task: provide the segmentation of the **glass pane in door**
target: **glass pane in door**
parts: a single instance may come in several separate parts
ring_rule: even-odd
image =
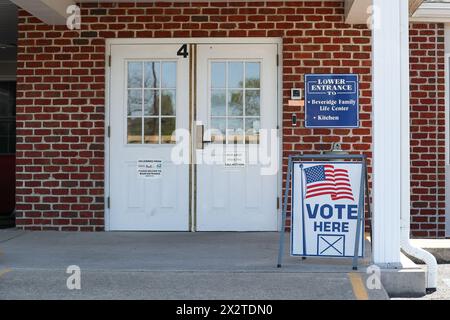
[[[210,84],[209,88],[210,106],[210,127],[212,134],[212,142],[218,144],[226,143],[229,144],[259,144],[259,138],[260,122],[261,112],[260,85],[261,63],[257,61],[242,61],[231,60],[227,61],[211,61],[210,66]]]

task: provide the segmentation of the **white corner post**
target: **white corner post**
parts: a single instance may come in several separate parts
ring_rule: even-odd
[[[375,263],[384,268],[394,268],[401,267],[400,258],[400,227],[402,203],[404,199],[401,188],[407,187],[409,191],[409,74],[404,72],[409,69],[409,55],[402,49],[409,46],[409,30],[408,23],[409,15],[408,0],[373,0],[374,12],[373,23],[373,145],[373,258]],[[408,122],[408,129],[403,125]]]
[[[411,244],[410,236],[410,97],[409,24],[409,0],[373,0],[375,15],[373,33],[373,171],[373,232],[373,258],[375,263],[384,268],[401,268],[400,250],[425,262],[427,266],[426,288],[428,293],[436,290],[437,282],[436,278],[437,270],[436,259],[428,252]]]

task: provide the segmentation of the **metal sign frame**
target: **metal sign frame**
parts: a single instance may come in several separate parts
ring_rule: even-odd
[[[366,197],[368,208],[369,216],[371,216],[371,207],[368,176],[367,165],[367,156],[363,155],[347,155],[331,154],[329,155],[289,155],[287,178],[285,183],[285,187],[282,212],[282,221],[280,233],[278,261],[277,267],[280,268],[282,267],[284,248],[286,222],[288,202],[293,174],[294,165],[295,163],[318,160],[323,161],[338,160],[349,161],[358,161],[362,164],[361,177],[359,207],[364,209],[358,211],[358,216],[355,243],[355,249],[353,259],[353,271],[358,269],[359,248],[362,224],[365,218],[365,206],[364,197]],[[372,225],[370,231],[372,240]]]

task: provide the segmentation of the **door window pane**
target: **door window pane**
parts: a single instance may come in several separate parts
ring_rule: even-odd
[[[222,62],[215,62],[211,63],[211,84],[212,88],[225,88],[226,86],[226,63]]]
[[[261,108],[261,94],[260,85],[261,67],[260,62],[254,61],[215,61],[211,62],[210,71],[211,86],[210,91],[211,100],[210,102],[211,128],[216,134],[213,133],[212,138],[213,142],[218,143],[239,144],[243,143],[252,144],[259,144],[259,139]],[[220,137],[221,133],[225,136],[222,140]]]
[[[246,64],[246,71],[245,69],[246,77],[246,85],[245,83],[246,88],[260,88],[260,63],[248,62]]]
[[[228,115],[231,116],[242,116],[243,114],[243,90],[230,90],[228,95],[229,99],[228,106],[229,106]]]
[[[176,128],[176,109],[177,103],[176,99],[177,69],[177,62],[173,61],[134,61],[128,62],[127,87],[127,144],[164,144],[173,143],[172,138],[172,134]]]
[[[260,91],[258,90],[246,90],[245,105],[245,115],[248,116],[260,116]]]
[[[145,79],[145,88],[159,88],[160,86],[160,63],[158,62],[145,62],[145,73],[144,71]]]
[[[243,86],[244,72],[244,64],[241,62],[229,62],[228,65],[228,88],[242,88]]]
[[[144,143],[147,144],[157,144],[160,142],[159,139],[159,119],[157,118],[145,118],[144,121]]]
[[[160,91],[158,90],[145,90],[144,97],[144,116],[158,116],[159,114],[159,95]]]
[[[212,116],[226,116],[226,91],[224,90],[212,90],[211,95],[211,112]]]
[[[142,118],[130,118],[128,119],[128,123],[127,138],[128,144],[138,144],[142,143]]]
[[[176,103],[175,98],[176,100],[175,94],[175,90],[162,90],[161,103],[161,114],[171,116],[175,115],[176,109]]]
[[[212,118],[211,123],[211,141],[214,143],[219,144],[223,144],[227,141],[225,140],[226,134],[226,119],[224,118]]]
[[[143,69],[142,71],[143,66],[142,62],[129,62],[128,65],[128,88],[142,88],[142,83]]]
[[[162,65],[162,88],[176,88],[176,75],[177,77],[176,70],[176,63],[174,62],[163,62]]]
[[[242,144],[244,140],[243,119],[241,118],[229,118],[228,120],[227,133],[227,139],[228,144]]]
[[[166,144],[175,143],[174,132],[176,128],[176,119],[174,118],[161,118],[161,137],[162,141],[161,142]]]
[[[132,116],[134,117],[142,115],[142,90],[130,89],[132,90],[128,90],[128,116]]]
[[[260,122],[259,118],[247,118],[245,121],[245,130],[246,144],[259,144],[259,138]]]

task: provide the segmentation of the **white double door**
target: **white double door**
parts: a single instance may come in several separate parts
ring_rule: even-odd
[[[179,44],[111,44],[110,49],[109,109],[108,168],[108,180],[109,188],[106,230],[134,231],[276,231],[278,226],[278,171],[264,170],[267,165],[272,166],[279,158],[279,150],[270,153],[270,134],[276,132],[278,112],[276,44],[196,44],[183,46]],[[259,152],[262,146],[269,148],[269,152]],[[261,163],[260,154],[265,155],[266,163]]]

